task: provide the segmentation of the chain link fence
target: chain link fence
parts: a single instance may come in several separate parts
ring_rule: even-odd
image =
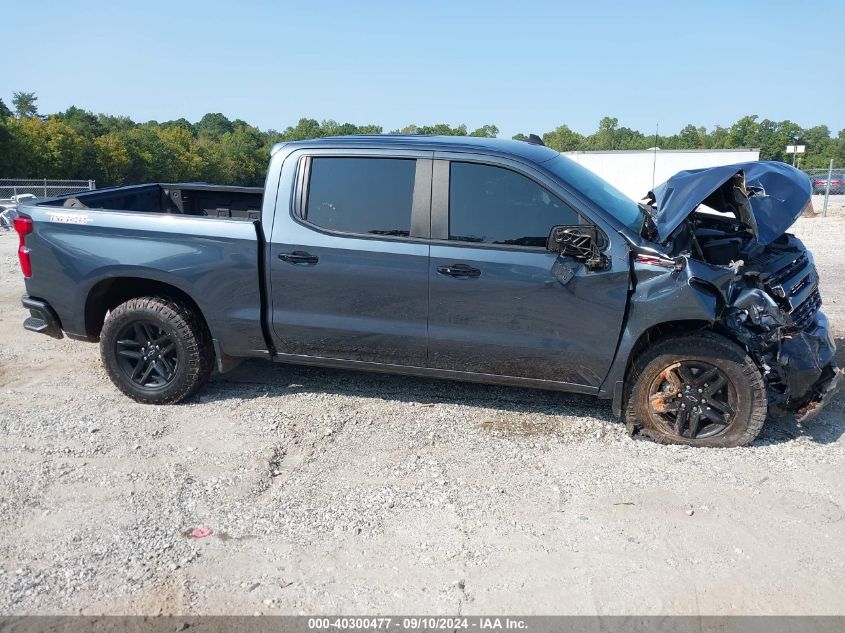
[[[838,167],[832,162],[828,168],[808,169],[803,170],[807,175],[810,180],[812,188],[812,194],[815,196],[823,196],[823,201],[821,204],[821,212],[823,216],[827,216],[829,202],[835,195],[837,200],[842,200],[841,196],[845,195],[845,168]],[[813,204],[818,208],[819,204]]]
[[[821,169],[810,169],[802,170],[809,176],[813,189],[813,195],[825,195],[828,183],[828,176],[830,171],[830,180],[829,195],[845,195],[845,168],[834,168],[832,169],[825,168]]]
[[[18,202],[28,197],[43,198],[95,189],[96,182],[92,180],[60,180],[38,179],[0,179],[0,229],[10,230],[17,213]]]
[[[17,196],[26,194],[33,195],[37,198],[44,198],[87,190],[94,190],[96,183],[92,180],[60,180],[38,179],[0,179],[0,204],[4,201],[11,201]]]

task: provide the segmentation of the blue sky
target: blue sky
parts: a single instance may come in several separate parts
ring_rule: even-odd
[[[218,112],[267,128],[282,129],[302,116],[356,123],[377,123],[389,130],[411,123],[496,124],[505,137],[518,132],[544,132],[564,123],[581,132],[592,132],[603,115],[616,116],[621,124],[650,133],[659,121],[661,133],[673,133],[688,123],[710,127],[729,124],[745,113],[778,120],[789,119],[804,126],[825,123],[835,131],[845,128],[845,37],[842,2],[728,1],[624,2],[436,1],[284,2],[156,1],[133,2],[3,1],[4,54],[0,58],[0,95],[8,104],[13,90],[36,91],[41,112],[53,112],[74,105],[97,112],[128,115],[135,120],[199,119],[205,112]]]

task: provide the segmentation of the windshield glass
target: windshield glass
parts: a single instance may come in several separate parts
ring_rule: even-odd
[[[544,167],[582,194],[634,232],[639,233],[641,229],[644,217],[639,205],[609,183],[581,165],[561,155],[542,163]]]

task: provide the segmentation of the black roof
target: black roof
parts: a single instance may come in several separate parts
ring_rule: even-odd
[[[559,155],[556,151],[546,147],[522,141],[481,137],[421,135],[386,135],[357,135],[326,137],[304,141],[296,141],[283,144],[309,147],[320,146],[332,147],[389,148],[420,149],[434,151],[480,152],[512,157],[538,163],[543,162]]]

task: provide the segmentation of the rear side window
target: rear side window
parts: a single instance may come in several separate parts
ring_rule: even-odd
[[[530,179],[509,169],[474,163],[452,162],[450,167],[449,204],[449,239],[457,241],[536,247],[545,247],[552,226],[581,224],[580,215],[558,198]]]
[[[408,159],[340,157],[315,157],[311,162],[305,217],[307,221],[322,228],[349,233],[394,236],[409,236],[416,164],[416,160]]]

